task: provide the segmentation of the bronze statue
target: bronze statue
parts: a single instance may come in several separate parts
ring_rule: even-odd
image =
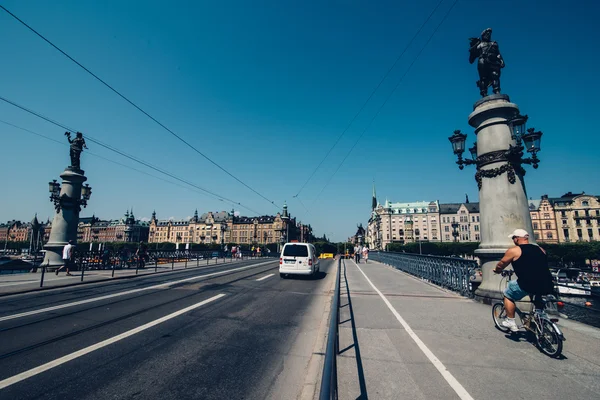
[[[88,149],[86,145],[85,141],[81,132],[76,132],[76,139],[71,139],[71,132],[65,132],[65,137],[66,135],[70,144],[70,149],[71,167],[76,169],[80,169],[80,155],[84,148]]]
[[[499,51],[497,42],[491,40],[492,29],[488,28],[483,31],[481,35],[481,39],[477,38],[469,38],[470,42],[470,47],[469,51],[470,55],[469,60],[471,64],[478,58],[478,70],[480,79],[476,83],[479,88],[482,97],[487,96],[489,86],[492,86],[494,94],[500,93],[500,74],[501,70],[505,65],[504,61]]]

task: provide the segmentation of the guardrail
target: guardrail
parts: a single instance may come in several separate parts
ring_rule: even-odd
[[[473,297],[473,293],[469,289],[469,284],[470,278],[474,273],[478,265],[476,261],[454,257],[450,257],[389,252],[369,252],[369,258],[388,265],[438,285],[460,293],[461,294],[468,297]]]
[[[338,261],[336,280],[334,295],[331,308],[331,312],[328,336],[326,351],[321,383],[319,400],[328,400],[337,399],[337,357],[339,350],[339,310],[340,288],[341,262],[341,257]]]

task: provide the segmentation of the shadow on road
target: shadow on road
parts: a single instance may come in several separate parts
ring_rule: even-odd
[[[305,280],[320,280],[324,279],[327,275],[327,273],[322,271],[318,271],[315,275],[299,275],[289,274],[285,277],[286,279]]]

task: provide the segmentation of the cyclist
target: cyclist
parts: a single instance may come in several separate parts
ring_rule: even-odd
[[[515,302],[520,300],[529,294],[529,296],[551,294],[554,290],[551,273],[548,267],[546,252],[538,245],[529,243],[529,235],[527,231],[523,229],[517,229],[508,236],[513,240],[515,247],[509,248],[493,270],[494,273],[499,273],[511,263],[518,279],[510,281],[504,293],[504,304],[506,311],[507,318],[500,324],[514,332],[519,331],[515,321]],[[535,304],[536,308],[541,308],[540,304]]]

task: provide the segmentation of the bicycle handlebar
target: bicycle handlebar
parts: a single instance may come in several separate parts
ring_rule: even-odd
[[[494,272],[497,274],[499,274],[504,277],[508,277],[510,278],[514,273],[514,271],[512,270],[503,270],[499,272]]]

